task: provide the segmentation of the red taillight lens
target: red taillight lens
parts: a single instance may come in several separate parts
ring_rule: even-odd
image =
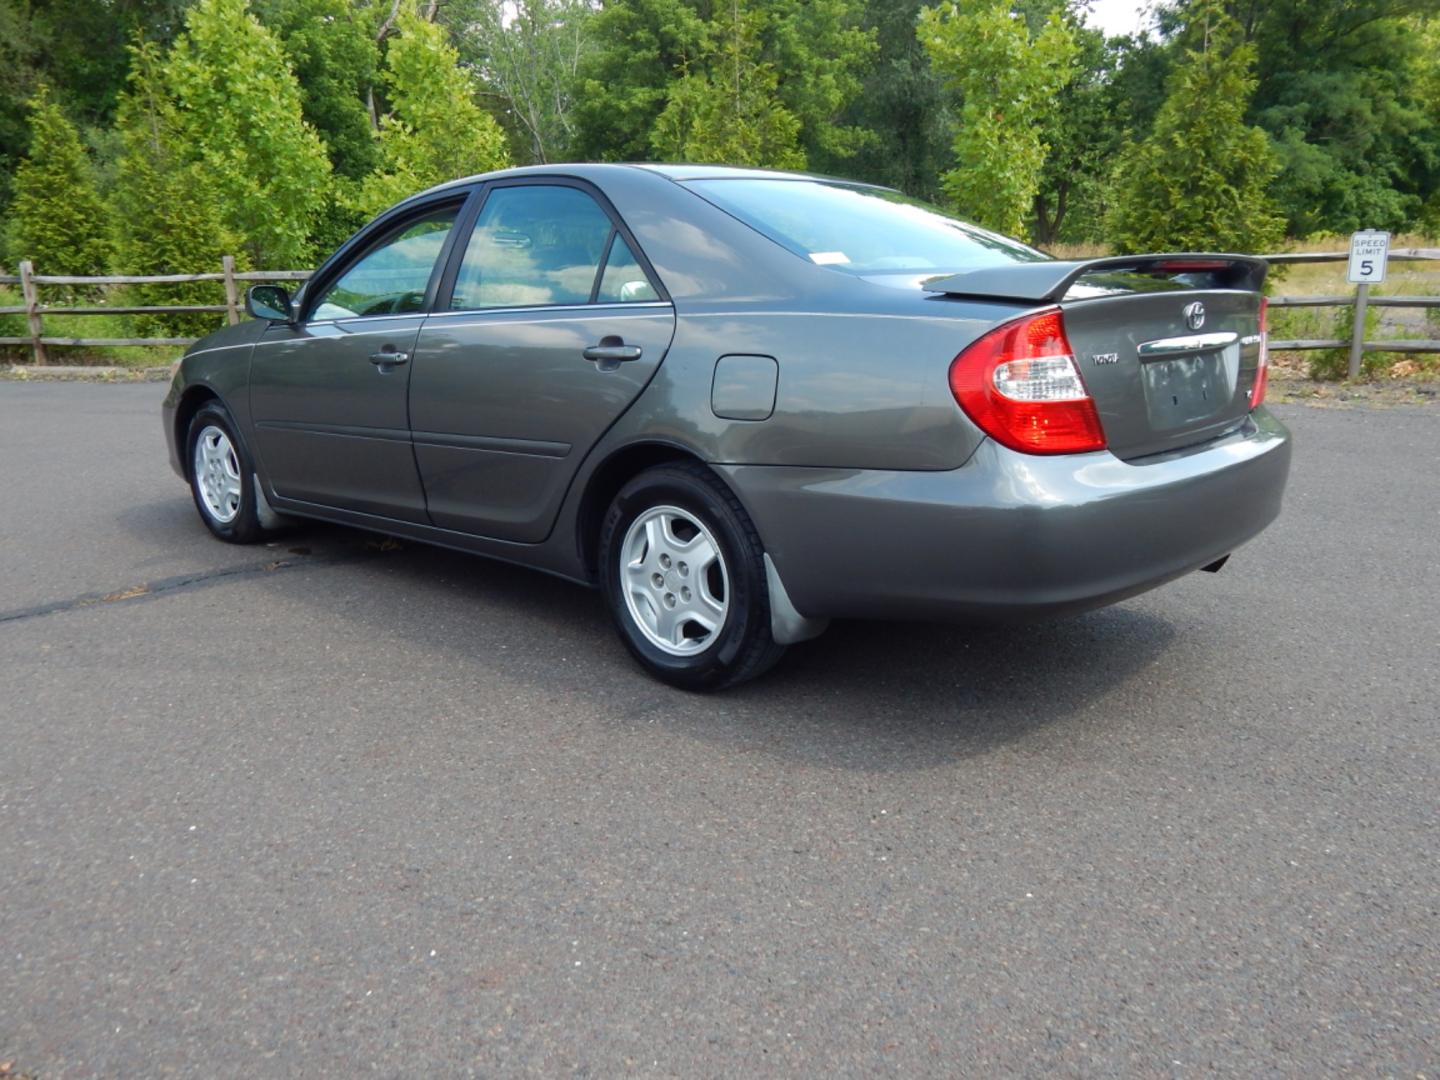
[[[992,330],[959,354],[951,364],[949,375],[950,388],[960,406],[985,433],[1007,447],[1027,453],[1057,454],[1099,450],[1107,445],[1098,413],[1084,384],[1065,333],[1061,312],[1056,309],[1025,317]]]
[[[1252,410],[1263,403],[1268,385],[1268,298],[1262,297],[1260,301],[1259,318],[1259,360],[1254,382],[1251,389],[1249,404]]]

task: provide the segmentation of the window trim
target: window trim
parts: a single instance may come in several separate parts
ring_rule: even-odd
[[[467,202],[466,212],[455,230],[456,240],[449,253],[449,260],[434,296],[430,311],[435,316],[487,314],[508,311],[540,311],[558,308],[587,309],[609,306],[596,303],[597,292],[616,235],[623,237],[656,295],[656,300],[645,303],[669,305],[673,303],[650,262],[609,199],[595,184],[579,178],[547,176],[518,176],[485,182],[473,198],[473,206]],[[610,222],[611,230],[593,280],[589,300],[583,303],[517,305],[511,304],[486,307],[452,307],[454,289],[473,230],[492,192],[501,188],[551,186],[572,188],[590,196]],[[463,224],[463,243],[460,238]]]
[[[473,187],[456,191],[452,190],[422,203],[402,203],[383,213],[339,247],[306,283],[295,325],[306,326],[423,316],[433,311],[439,285],[451,257],[458,232],[466,225],[467,213],[475,199],[477,189]],[[333,319],[314,319],[313,313],[331,286],[359,262],[396,234],[435,212],[453,206],[456,210],[456,218],[431,271],[422,305],[416,311],[347,316]]]

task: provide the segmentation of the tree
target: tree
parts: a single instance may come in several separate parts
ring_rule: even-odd
[[[609,0],[595,16],[593,32],[595,47],[582,66],[575,149],[583,156],[604,160],[645,160],[654,153],[657,123],[672,102],[675,82],[698,77],[714,88],[730,81],[732,99],[736,40],[743,42],[741,96],[749,95],[749,121],[767,129],[784,120],[779,112],[763,116],[753,104],[766,94],[798,123],[797,143],[807,159],[844,160],[867,142],[869,134],[842,121],[842,114],[862,89],[861,76],[874,50],[874,31],[859,27],[861,6],[858,0],[767,0],[740,4],[740,16],[732,0]],[[666,145],[673,145],[677,111],[693,112],[705,99],[703,83],[689,83],[677,92],[681,103],[666,121],[670,133],[657,136]],[[746,73],[758,81],[754,88],[743,85]],[[748,13],[751,28],[735,29]]]
[[[199,0],[186,16],[186,31],[177,40],[166,61],[166,75],[193,157],[215,178],[216,210],[227,227],[242,238],[252,263],[261,266],[303,266],[311,257],[310,235],[330,182],[330,169],[323,142],[303,117],[301,94],[279,39],[250,13],[245,0]]]
[[[1255,89],[1253,45],[1237,43],[1236,24],[1222,19],[1212,24],[1197,48],[1188,51],[1170,79],[1168,92],[1149,137],[1126,148],[1114,169],[1115,202],[1107,219],[1108,234],[1119,252],[1181,250],[1232,250],[1256,252],[1271,250],[1284,235],[1284,219],[1267,191],[1279,165],[1265,132],[1244,123],[1245,109]]]
[[[1358,227],[1404,228],[1440,181],[1440,118],[1425,90],[1424,70],[1434,61],[1422,28],[1437,8],[1432,0],[1193,0],[1181,0],[1174,13],[1179,25],[1171,35],[1192,44],[1219,12],[1234,19],[1244,40],[1256,48],[1256,88],[1245,119],[1269,133],[1281,166],[1272,190],[1294,236],[1319,231],[1348,232]]]
[[[228,228],[214,210],[222,198],[217,180],[206,165],[190,154],[188,128],[165,85],[159,49],[146,42],[133,47],[129,89],[121,100],[116,121],[122,144],[112,201],[119,269],[128,275],[215,272],[225,254],[244,253],[242,239]],[[133,286],[132,299],[144,305],[218,304],[224,298],[217,282]],[[137,317],[137,328],[142,335],[200,336],[216,328],[218,318],[201,314],[157,314]]]
[[[1065,15],[1077,46],[1075,77],[1051,100],[1040,121],[1040,137],[1047,149],[1033,206],[1031,235],[1038,245],[1101,239],[1104,206],[1109,192],[1109,174],[1115,156],[1125,143],[1125,111],[1117,76],[1124,53],[1123,41],[1108,42],[1102,32],[1073,23],[1073,13]]]
[[[952,0],[921,12],[918,34],[934,65],[961,99],[953,148],[957,166],[942,177],[942,188],[959,213],[985,226],[1008,235],[1021,236],[1039,186],[1046,149],[1038,125],[1060,90],[1071,80],[1077,47],[1070,30],[1055,13],[1033,34],[1024,19],[1013,13],[1006,0]]]
[[[669,86],[667,105],[655,122],[650,145],[659,159],[804,169],[807,160],[798,143],[800,121],[775,99],[779,80],[774,66],[759,59],[758,43],[764,15],[741,6],[740,0],[732,0],[718,41],[712,38],[699,70],[685,74]]]
[[[354,198],[355,209],[367,214],[377,213],[400,199],[439,182],[507,166],[509,159],[505,136],[497,122],[476,103],[473,75],[459,64],[459,54],[446,40],[445,30],[422,17],[411,0],[399,4],[395,27],[397,35],[390,40],[385,60],[385,81],[392,109],[380,122],[381,169],[363,180]]]
[[[840,172],[875,183],[898,188],[913,196],[932,201],[940,201],[940,175],[949,163],[950,122],[949,99],[943,80],[932,66],[916,35],[917,20],[926,0],[892,0],[866,5],[864,30],[874,35],[878,47],[875,62],[864,71],[862,88],[852,99],[840,118],[846,126],[869,133],[869,139],[848,157],[836,158],[822,152],[812,156],[810,166],[824,172]]]
[[[459,54],[482,70],[485,82],[500,99],[511,125],[513,142],[532,163],[565,160],[576,132],[575,114],[580,66],[592,47],[591,26],[594,9],[589,0],[472,0],[443,9],[455,32]]]
[[[75,127],[69,121],[43,85],[31,103],[29,156],[19,164],[14,180],[13,223],[9,246],[15,260],[31,259],[42,273],[72,275],[97,275],[107,271],[112,254],[107,211],[95,187],[92,168]]]
[[[349,0],[252,0],[253,8],[261,23],[271,29],[280,39],[301,91],[302,115],[324,141],[335,175],[357,181],[375,168],[379,158],[377,141],[366,103],[379,72],[380,51],[369,3],[358,4]]]

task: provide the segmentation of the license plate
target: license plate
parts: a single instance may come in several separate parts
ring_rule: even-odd
[[[1182,427],[1212,418],[1227,407],[1235,393],[1235,380],[1221,352],[1145,362],[1141,366],[1150,421],[1154,430],[1165,430]]]

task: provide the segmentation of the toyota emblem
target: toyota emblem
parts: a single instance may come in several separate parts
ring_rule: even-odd
[[[1192,330],[1198,330],[1204,325],[1206,314],[1204,304],[1198,301],[1187,305],[1183,310],[1183,315],[1186,326]]]

